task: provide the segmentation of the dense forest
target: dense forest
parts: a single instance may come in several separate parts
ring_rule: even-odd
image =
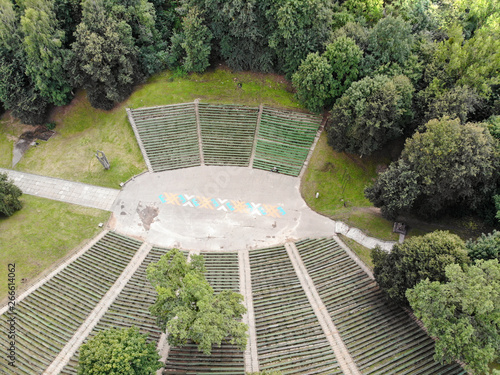
[[[330,111],[328,130],[329,143],[337,150],[368,157],[394,139],[404,137],[408,139],[400,159],[392,164],[366,192],[367,196],[390,219],[407,212],[425,217],[437,216],[451,212],[480,214],[492,225],[500,219],[499,163],[500,113],[500,2],[484,0],[264,0],[163,0],[0,0],[0,105],[26,124],[44,124],[50,107],[68,104],[77,88],[84,88],[92,106],[107,110],[130,95],[134,87],[156,72],[169,69],[180,75],[203,71],[221,62],[231,69],[283,74],[293,83],[297,99],[312,112]]]

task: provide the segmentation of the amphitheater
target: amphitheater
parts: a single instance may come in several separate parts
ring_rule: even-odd
[[[300,180],[321,131],[321,118],[313,115],[264,107],[206,104],[197,102],[126,110],[149,171],[127,181],[120,191],[8,171],[24,192],[107,210],[112,213],[107,228],[66,262],[19,297],[16,309],[17,333],[15,369],[0,360],[0,374],[77,374],[78,346],[105,328],[136,326],[156,344],[165,364],[163,374],[240,374],[268,370],[278,370],[285,374],[467,374],[458,363],[443,365],[433,361],[434,342],[405,310],[384,300],[369,270],[337,236],[340,231],[371,247],[378,242],[310,210],[299,194]],[[186,256],[201,254],[205,257],[208,280],[216,292],[228,289],[242,293],[247,311],[243,319],[249,327],[247,349],[243,352],[228,344],[213,349],[212,356],[202,355],[192,343],[182,347],[169,347],[165,333],[160,331],[148,310],[156,295],[144,276],[147,266],[173,247],[180,248]],[[5,306],[0,310],[2,330],[7,332],[9,315]],[[6,335],[0,335],[2,353],[7,351]],[[389,251],[391,243],[380,243]]]

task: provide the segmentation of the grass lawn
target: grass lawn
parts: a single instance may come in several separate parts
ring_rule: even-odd
[[[26,278],[29,285],[35,277],[65,256],[75,248],[93,237],[101,230],[97,224],[101,222],[106,222],[110,214],[109,212],[64,203],[27,195],[22,195],[23,208],[8,218],[0,217],[0,242],[1,246],[0,259],[0,302],[7,296],[7,263],[16,263],[16,282],[18,289],[23,286],[21,279]]]
[[[170,72],[164,72],[150,78],[148,82],[136,88],[135,92],[125,101],[110,111],[97,110],[91,107],[85,96],[85,92],[80,91],[69,105],[55,108],[50,119],[56,123],[56,135],[47,142],[41,141],[39,146],[30,148],[14,169],[18,170],[102,186],[117,188],[120,183],[147,169],[126,116],[125,108],[160,105],[194,101],[197,97],[203,102],[232,103],[256,106],[262,103],[272,106],[294,109],[301,109],[300,105],[295,101],[286,81],[280,76],[241,72],[233,73],[226,69],[221,68],[200,75],[195,74],[182,78],[174,78]],[[0,122],[0,167],[11,168],[12,150],[14,139],[30,127],[21,124],[5,114]],[[94,155],[96,150],[104,151],[111,164],[111,169],[106,172]],[[241,88],[236,87],[238,83],[242,84]]]
[[[371,258],[371,254],[372,250],[341,234],[339,234],[339,238],[352,250],[356,253],[359,258],[360,258],[372,271],[374,266]]]

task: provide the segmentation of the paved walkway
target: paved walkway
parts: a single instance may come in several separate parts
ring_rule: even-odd
[[[148,254],[152,247],[150,244],[144,243],[131,260],[120,276],[89,315],[51,364],[42,375],[48,375],[59,374],[79,348],[84,341],[104,315],[144,260]]]
[[[88,207],[111,211],[113,203],[121,190],[101,187],[49,177],[43,176],[0,168],[0,173],[7,173],[17,186],[26,194]]]
[[[294,243],[289,242],[285,244],[286,250],[294,268],[303,289],[315,314],[317,317],[326,337],[332,348],[343,374],[348,375],[361,375],[361,374],[342,339],[315,287],[313,282],[310,277]]]

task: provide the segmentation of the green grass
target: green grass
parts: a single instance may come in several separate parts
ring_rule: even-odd
[[[23,208],[10,217],[0,217],[0,242],[1,246],[0,259],[0,302],[7,296],[7,263],[16,263],[16,284],[22,288],[21,280],[25,278],[29,284],[43,271],[67,255],[71,250],[92,238],[99,232],[98,223],[107,221],[109,212],[64,203],[27,195],[23,195],[21,199],[23,203]]]
[[[361,260],[362,260],[372,271],[374,266],[372,261],[371,254],[372,250],[341,234],[339,234],[340,239],[352,250],[356,253]]]
[[[286,81],[280,76],[240,72],[233,73],[225,69],[218,69],[201,75],[194,74],[184,78],[173,78],[171,72],[163,72],[153,77],[145,84],[138,86],[130,97],[111,111],[96,110],[89,105],[84,92],[79,92],[69,105],[56,108],[51,115],[51,121],[56,122],[56,135],[46,143],[42,141],[38,147],[30,148],[15,169],[23,171],[108,187],[117,188],[120,182],[124,182],[135,175],[147,169],[125,112],[126,107],[138,108],[138,107],[190,102],[197,98],[204,102],[229,103],[257,106],[261,103],[276,107],[300,109],[300,105],[295,101]],[[9,115],[5,115],[0,122],[0,167],[11,168],[13,138],[29,128],[12,119]],[[110,170],[106,171],[95,157],[95,150],[104,151],[111,164]],[[237,88],[237,83],[242,83],[242,88]]]

